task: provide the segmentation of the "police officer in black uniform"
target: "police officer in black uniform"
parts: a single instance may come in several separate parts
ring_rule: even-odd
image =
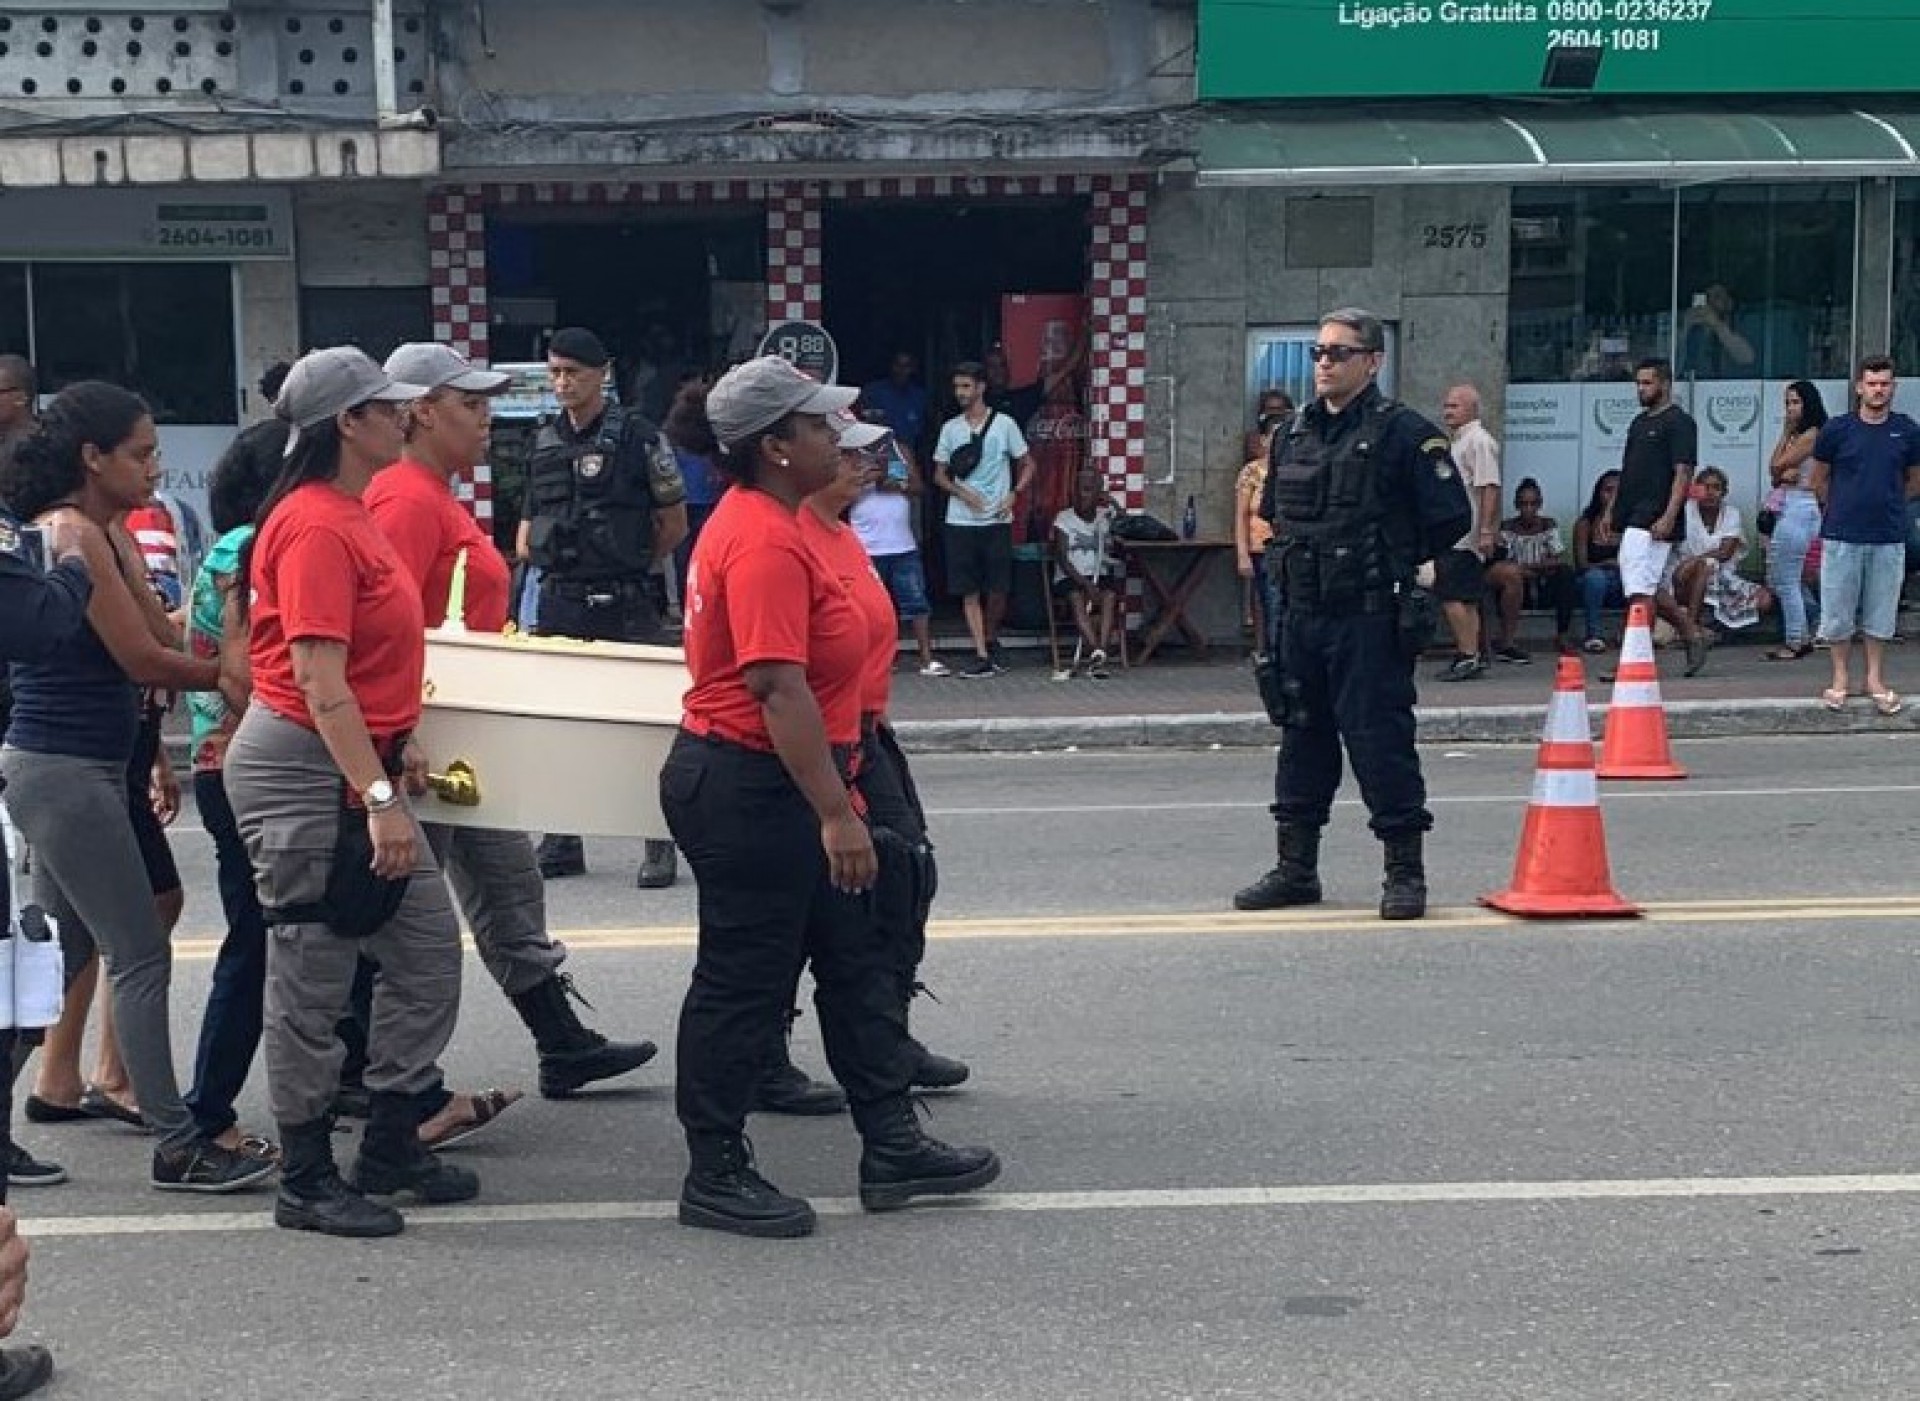
[[[1448,436],[1424,417],[1383,396],[1375,383],[1385,350],[1382,322],[1367,311],[1343,308],[1324,315],[1312,353],[1317,397],[1275,441],[1261,512],[1276,528],[1267,556],[1282,604],[1277,660],[1283,738],[1274,778],[1278,863],[1265,877],[1233,897],[1236,908],[1251,910],[1318,903],[1323,898],[1318,872],[1318,843],[1341,779],[1343,742],[1385,853],[1386,878],[1379,912],[1384,919],[1419,919],[1427,910],[1422,838],[1433,825],[1415,745],[1413,662],[1433,625],[1432,601],[1414,583],[1417,568],[1446,550],[1471,527],[1471,505],[1450,455]]]
[[[79,519],[74,511],[59,512],[38,528],[29,528],[0,510],[0,667],[10,661],[39,661],[84,628],[93,582],[80,548]],[[14,1183],[58,1183],[66,1180],[65,1173],[53,1164],[39,1162],[11,1138],[13,1066],[25,1045],[40,1044],[40,1030],[0,1029],[0,1208],[6,1203],[8,1178]],[[43,1346],[28,1344],[0,1348],[0,1397],[24,1397],[36,1390],[52,1376],[53,1359]],[[0,912],[11,909],[11,864],[0,851]],[[0,440],[0,460],[10,451],[8,443]]]
[[[685,487],[673,452],[656,425],[635,411],[608,404],[605,391],[610,355],[597,335],[583,328],[558,330],[549,343],[548,367],[562,412],[540,429],[533,444],[519,554],[541,571],[535,629],[539,634],[639,644],[666,643],[654,571],[686,535]],[[551,879],[585,872],[584,847],[579,836],[546,834],[537,853],[542,876]],[[637,883],[643,889],[672,885],[677,867],[672,841],[649,839]]]

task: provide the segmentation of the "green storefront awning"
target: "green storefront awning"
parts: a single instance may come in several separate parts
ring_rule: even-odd
[[[1740,108],[1650,107],[1638,104],[1563,106],[1490,102],[1470,104],[1215,109],[1202,118],[1197,141],[1198,180],[1204,185],[1324,185],[1392,183],[1403,180],[1485,183],[1634,182],[1819,179],[1920,175],[1920,110],[1868,111],[1837,105],[1799,104]]]

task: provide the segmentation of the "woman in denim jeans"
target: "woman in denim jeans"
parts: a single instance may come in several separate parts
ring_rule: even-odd
[[[1574,551],[1585,624],[1584,652],[1603,653],[1607,647],[1600,635],[1599,615],[1603,607],[1621,605],[1625,601],[1618,561],[1620,541],[1610,519],[1621,475],[1618,470],[1608,470],[1597,479],[1588,504],[1574,527]]]
[[[1809,381],[1799,380],[1786,387],[1784,429],[1770,459],[1771,482],[1781,499],[1767,557],[1768,584],[1780,602],[1784,644],[1765,653],[1766,659],[1778,661],[1804,659],[1814,648],[1804,576],[1808,553],[1821,530],[1821,512],[1817,498],[1806,479],[1815,442],[1828,417],[1819,389]]]

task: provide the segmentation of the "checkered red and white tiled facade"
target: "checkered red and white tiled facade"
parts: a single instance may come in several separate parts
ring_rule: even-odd
[[[767,203],[767,325],[771,327],[787,321],[819,322],[823,312],[823,206],[817,185],[789,186],[772,194]]]
[[[1106,474],[1110,490],[1125,505],[1133,509],[1143,505],[1147,483],[1144,454],[1147,401],[1147,312],[1148,186],[1144,177],[1118,176],[1098,180],[1092,194],[1089,282],[1089,456]]]
[[[482,364],[489,357],[490,329],[484,203],[477,188],[442,188],[429,193],[427,214],[431,299],[435,338]],[[491,470],[483,465],[453,481],[456,497],[470,505],[478,522],[490,526],[493,518]]]
[[[427,206],[434,336],[482,363],[491,350],[485,227],[488,210],[551,206],[745,205],[763,203],[767,222],[767,310],[769,321],[822,319],[824,308],[823,225],[827,200],[1088,197],[1091,205],[1089,276],[1090,328],[1089,401],[1090,461],[1104,471],[1113,494],[1129,508],[1143,504],[1146,487],[1145,465],[1148,180],[1142,175],[1051,174],[1000,176],[894,176],[818,181],[715,180],[650,182],[563,182],[454,186],[433,191]],[[481,520],[491,520],[491,484],[484,480],[462,485]]]

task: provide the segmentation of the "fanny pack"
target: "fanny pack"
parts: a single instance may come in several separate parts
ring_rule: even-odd
[[[957,479],[964,480],[978,470],[984,460],[985,440],[990,432],[997,414],[996,410],[990,410],[987,420],[980,430],[971,434],[969,440],[954,449],[949,460],[949,473]]]

